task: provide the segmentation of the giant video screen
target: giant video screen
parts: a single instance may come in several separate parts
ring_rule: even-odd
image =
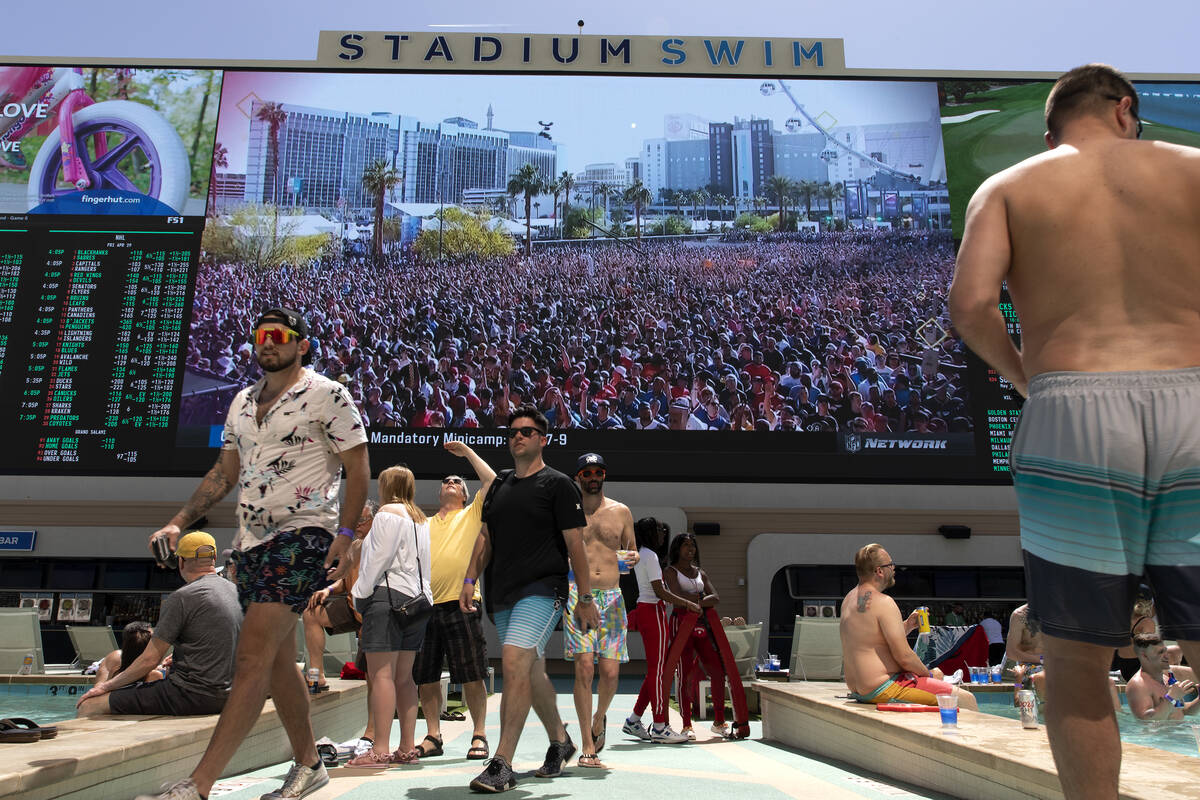
[[[260,377],[249,330],[260,309],[281,304],[303,310],[313,332],[314,369],[347,387],[367,422],[373,468],[404,462],[425,478],[458,468],[440,445],[460,437],[496,465],[507,461],[504,421],[513,407],[535,403],[551,421],[549,463],[566,468],[586,450],[604,453],[613,479],[733,481],[1006,482],[1008,438],[1021,401],[965,348],[949,323],[946,303],[963,209],[981,179],[1040,149],[1040,108],[1050,84],[1022,82],[240,71],[0,66],[0,411],[15,435],[0,465],[8,473],[200,475],[213,461],[232,395]],[[1200,129],[1186,101],[1195,87],[1139,85],[1148,135],[1191,144]]]

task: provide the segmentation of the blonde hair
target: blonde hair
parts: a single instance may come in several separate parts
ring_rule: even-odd
[[[420,524],[426,522],[426,516],[414,502],[415,490],[415,478],[411,470],[405,466],[398,465],[387,468],[380,473],[378,480],[381,506],[394,503],[403,505],[414,522]]]
[[[882,545],[876,543],[872,543],[864,546],[858,550],[855,556],[855,565],[857,577],[861,580],[869,578],[872,576],[877,566],[876,561],[878,552],[883,549]]]

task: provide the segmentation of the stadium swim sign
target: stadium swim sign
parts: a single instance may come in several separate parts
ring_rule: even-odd
[[[780,38],[574,35],[570,36],[464,33],[417,33],[350,31],[321,31],[317,55],[321,66],[360,69],[463,71],[501,71],[714,74],[834,75],[845,71],[844,40],[835,38]]]

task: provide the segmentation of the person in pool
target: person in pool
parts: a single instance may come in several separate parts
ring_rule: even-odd
[[[868,544],[858,550],[854,561],[859,582],[843,599],[840,626],[846,684],[855,699],[862,703],[879,704],[896,701],[936,706],[938,695],[957,694],[959,708],[978,710],[975,698],[965,690],[942,681],[940,670],[929,670],[907,644],[907,636],[918,624],[916,610],[906,620],[902,619],[897,603],[883,592],[895,584],[896,564],[880,544]]]
[[[1200,695],[1196,690],[1197,686],[1195,673],[1189,667],[1171,666],[1167,648],[1160,637],[1153,633],[1140,633],[1133,636],[1133,645],[1142,668],[1128,681],[1126,692],[1130,710],[1140,720],[1177,720],[1200,713]]]

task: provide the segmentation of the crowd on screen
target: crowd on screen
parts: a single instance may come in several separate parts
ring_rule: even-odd
[[[360,260],[258,270],[242,264],[201,262],[197,281],[187,365],[189,372],[228,388],[185,399],[184,424],[219,423],[232,389],[259,377],[249,337],[259,310],[277,303],[305,311],[314,339],[313,369],[346,385],[372,427],[491,428],[521,403],[536,402],[555,428],[957,432],[970,430],[963,345],[952,335],[929,347],[949,326],[945,300],[955,258],[949,234],[861,231],[732,243],[644,243],[639,251],[621,247],[545,250],[498,260],[418,263],[397,256],[380,265]]]

